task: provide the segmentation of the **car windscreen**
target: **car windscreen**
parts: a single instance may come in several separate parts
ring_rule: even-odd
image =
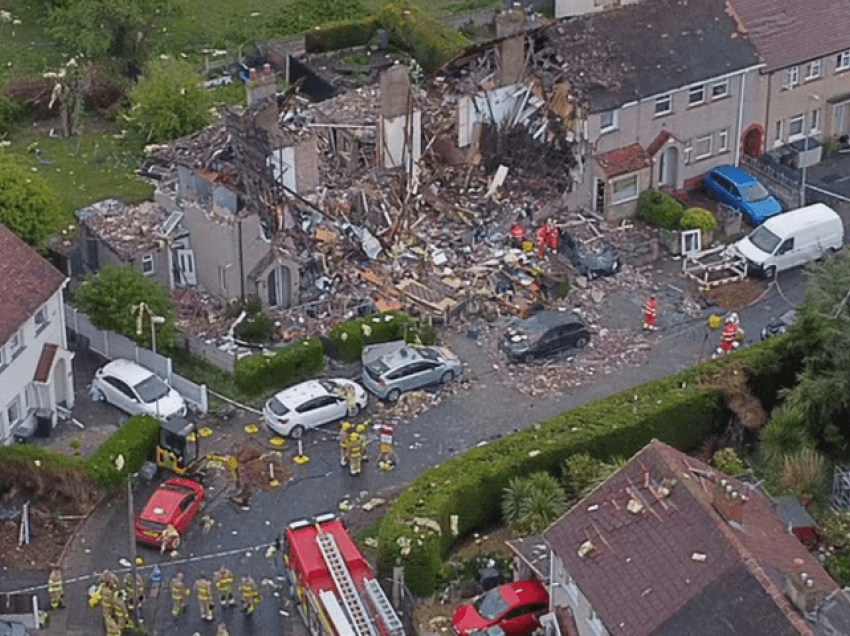
[[[144,519],[139,519],[139,525],[141,529],[155,532],[159,534],[165,529],[165,524]]]
[[[289,412],[289,409],[281,402],[277,398],[273,398],[268,401],[267,405],[274,414],[278,416],[282,416]]]
[[[158,376],[152,375],[134,386],[135,390],[138,394],[144,403],[152,403],[166,396],[169,391],[169,387]]]
[[[430,348],[422,348],[418,350],[419,354],[424,358],[434,361],[440,361],[441,357],[438,351]]]
[[[509,604],[501,594],[500,590],[497,588],[487,593],[478,599],[473,605],[481,617],[487,620],[493,620],[505,612],[509,608]]]
[[[757,248],[766,253],[772,254],[774,250],[780,241],[780,237],[779,237],[764,226],[760,226],[750,235],[749,239]]]
[[[381,379],[382,367],[385,371],[387,366],[383,365],[374,364],[370,365],[367,365],[364,369],[367,375],[371,378],[376,381],[380,381]]]
[[[767,198],[771,195],[762,184],[757,182],[742,188],[742,194],[744,199],[751,202],[756,202]]]

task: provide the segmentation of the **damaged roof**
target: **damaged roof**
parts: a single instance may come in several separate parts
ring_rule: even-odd
[[[118,200],[111,199],[101,201],[81,209],[75,213],[80,222],[121,257],[131,261],[137,254],[146,253],[158,248],[162,239],[166,238],[164,226],[169,217],[167,210],[154,202],[147,201],[135,206],[129,206]]]
[[[606,153],[595,156],[596,161],[604,171],[607,177],[614,177],[623,174],[631,173],[651,166],[651,158],[648,152],[639,144],[635,143],[625,147]]]
[[[741,26],[758,48],[766,63],[765,71],[769,72],[834,53],[850,49],[850,2],[844,0],[731,0],[730,12],[739,19]]]
[[[786,576],[795,574],[798,559],[818,590],[828,595],[840,589],[804,547],[784,526],[773,511],[770,502],[759,492],[729,478],[729,483],[746,496],[740,527],[728,522],[713,508],[713,493],[720,476],[710,467],[660,442],[652,441],[623,468],[551,526],[544,536],[612,636],[665,636],[688,634],[716,636],[748,636],[756,632],[780,636],[813,633],[809,625],[784,596]],[[837,596],[841,616],[850,616],[850,604],[842,594]],[[729,620],[717,621],[719,615]]]
[[[593,112],[611,110],[627,103],[667,92],[757,65],[761,62],[755,47],[726,12],[724,0],[647,0],[639,3],[599,13],[562,20],[536,32],[536,49],[531,59],[544,69],[555,67]]]

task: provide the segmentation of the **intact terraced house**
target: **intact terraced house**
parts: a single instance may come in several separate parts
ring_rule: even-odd
[[[655,440],[642,449],[631,461],[538,536],[508,542],[515,554],[515,571],[520,578],[537,577],[549,585],[551,620],[541,619],[549,636],[751,636],[764,633],[773,636],[837,636],[850,634],[850,599],[801,543],[808,531],[794,532],[804,514],[772,499],[756,487],[727,476],[661,442]]]
[[[63,300],[63,291],[68,281],[66,277],[7,228],[0,225],[0,340],[0,444],[9,445],[19,438],[26,438],[35,431],[47,434],[60,416],[68,417],[74,404],[74,390],[72,368],[73,355],[67,348]]]

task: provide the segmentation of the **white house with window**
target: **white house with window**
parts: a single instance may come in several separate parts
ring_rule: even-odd
[[[8,445],[20,437],[26,437],[38,428],[55,426],[59,415],[68,415],[74,404],[72,365],[73,354],[67,350],[63,300],[63,290],[67,282],[66,277],[4,226],[0,225],[0,339],[0,443]]]

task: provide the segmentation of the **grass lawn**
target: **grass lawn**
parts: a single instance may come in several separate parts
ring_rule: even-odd
[[[34,74],[57,68],[62,64],[61,46],[46,36],[47,3],[37,0],[0,0],[0,10],[10,12],[12,22],[5,22],[0,18],[0,86],[12,76]]]
[[[153,187],[136,176],[135,172],[141,160],[123,149],[113,135],[106,133],[92,133],[66,139],[49,137],[47,131],[31,126],[15,129],[9,140],[13,144],[0,150],[0,154],[10,156],[19,163],[41,174],[56,191],[70,222],[74,221],[73,212],[82,207],[106,198],[117,198],[129,203],[135,203],[152,198]],[[41,160],[53,163],[40,163],[32,149],[34,143],[41,150]]]

